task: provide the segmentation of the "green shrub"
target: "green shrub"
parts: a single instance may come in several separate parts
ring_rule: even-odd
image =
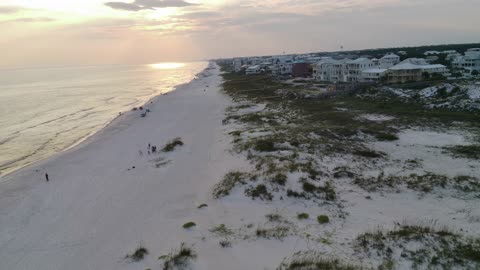
[[[206,204],[202,204],[197,207],[199,209],[204,208],[209,206]]]
[[[286,184],[287,178],[287,176],[286,175],[281,173],[277,173],[272,179],[272,183],[273,182],[277,184],[282,185],[282,186]]]
[[[274,142],[270,140],[260,140],[256,142],[254,148],[256,151],[263,152],[271,152],[276,151],[274,144]]]
[[[233,231],[231,229],[227,228],[225,224],[220,224],[209,230],[212,233],[221,236],[228,236],[233,234]]]
[[[245,194],[248,196],[252,197],[252,199],[258,198],[262,199],[271,200],[273,199],[273,195],[270,193],[268,191],[265,185],[264,184],[260,184],[253,188],[249,188],[245,190]]]
[[[170,142],[166,144],[162,150],[164,152],[170,152],[174,150],[177,146],[181,146],[185,144],[181,141],[181,138],[177,137]]]
[[[143,260],[144,256],[148,254],[149,253],[147,249],[141,246],[140,247],[136,249],[134,253],[126,255],[126,258],[130,259],[135,262],[137,262]]]
[[[193,227],[196,226],[196,223],[192,222],[188,222],[184,224],[183,227],[184,229],[188,229]]]
[[[311,193],[316,191],[317,189],[318,188],[314,185],[310,183],[306,182],[304,182],[302,186],[303,190],[306,192],[307,192]]]
[[[360,156],[368,158],[379,158],[383,156],[379,153],[371,150],[358,150],[353,152],[355,153],[353,154]]]
[[[309,218],[309,214],[307,213],[299,213],[298,215],[297,213],[297,218],[301,220],[303,219],[307,219]]]
[[[164,260],[164,263],[163,270],[184,269],[186,269],[191,260],[195,259],[197,256],[195,252],[192,248],[186,246],[185,243],[181,243],[180,249],[176,250],[172,250],[168,255],[160,256],[159,258],[160,260]]]
[[[214,188],[213,193],[214,198],[220,198],[229,195],[231,190],[234,188],[237,183],[246,184],[245,179],[249,176],[247,173],[236,171],[232,171],[227,173],[224,177],[221,182],[217,183]]]
[[[317,218],[318,223],[323,224],[329,223],[329,217],[325,215],[319,215]]]
[[[450,147],[446,148],[456,156],[473,159],[480,159],[480,145],[459,145]]]
[[[399,139],[398,136],[397,136],[394,134],[382,133],[380,133],[376,135],[376,138],[380,141],[394,141]]]

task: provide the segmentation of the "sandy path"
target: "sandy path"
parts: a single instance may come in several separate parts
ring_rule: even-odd
[[[195,208],[202,202],[212,203],[209,195],[212,187],[222,176],[228,168],[234,166],[235,160],[227,154],[228,140],[221,125],[228,99],[219,92],[220,77],[218,68],[210,71],[210,76],[196,80],[167,95],[162,96],[148,106],[153,111],[145,118],[140,118],[139,112],[129,112],[83,144],[71,150],[7,176],[0,184],[0,269],[34,269],[38,270],[75,269],[132,269],[159,268],[157,257],[172,248],[178,247],[181,241],[192,239],[193,232],[187,232],[180,227],[183,223],[194,219],[213,224],[211,210],[224,211],[222,206],[213,206],[201,211]],[[148,142],[161,147],[174,137],[181,137],[185,145],[172,153],[160,155],[172,160],[169,165],[157,169],[146,152]],[[122,258],[140,244],[146,246],[152,254],[141,263],[128,263]],[[52,180],[47,184],[42,177],[46,169]],[[200,268],[208,269],[208,262],[200,263]],[[144,152],[144,156],[139,156],[139,150]]]

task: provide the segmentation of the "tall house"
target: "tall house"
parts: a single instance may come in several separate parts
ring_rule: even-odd
[[[387,69],[391,67],[392,67],[400,62],[400,56],[399,56],[395,54],[391,53],[382,57],[379,61],[379,68],[383,69]]]

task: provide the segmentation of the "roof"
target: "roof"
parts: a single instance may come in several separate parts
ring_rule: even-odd
[[[399,58],[399,56],[395,54],[391,53],[392,54],[388,54],[382,57],[381,59],[392,58]]]
[[[400,63],[402,64],[398,64],[390,68],[390,70],[411,70],[422,69],[422,66],[416,65],[409,63]]]
[[[362,73],[382,73],[388,70],[386,69],[380,69],[376,68],[378,69],[367,69],[362,71]]]
[[[359,63],[366,62],[366,61],[370,62],[371,60],[367,58],[356,58],[358,59],[348,61],[348,63]]]
[[[446,66],[439,64],[432,64],[430,65],[423,65],[420,67],[425,68],[446,68]]]
[[[409,63],[417,65],[428,65],[428,64],[425,59],[421,58],[410,58],[406,59],[399,63],[401,64],[405,63]]]

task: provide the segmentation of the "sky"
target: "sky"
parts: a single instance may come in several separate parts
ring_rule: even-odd
[[[29,0],[0,0],[0,66],[94,65],[99,64],[133,64],[177,61],[189,61],[240,56],[269,55],[340,50],[341,45],[346,50],[387,47],[480,42],[480,0],[265,0],[259,1],[245,0]]]

